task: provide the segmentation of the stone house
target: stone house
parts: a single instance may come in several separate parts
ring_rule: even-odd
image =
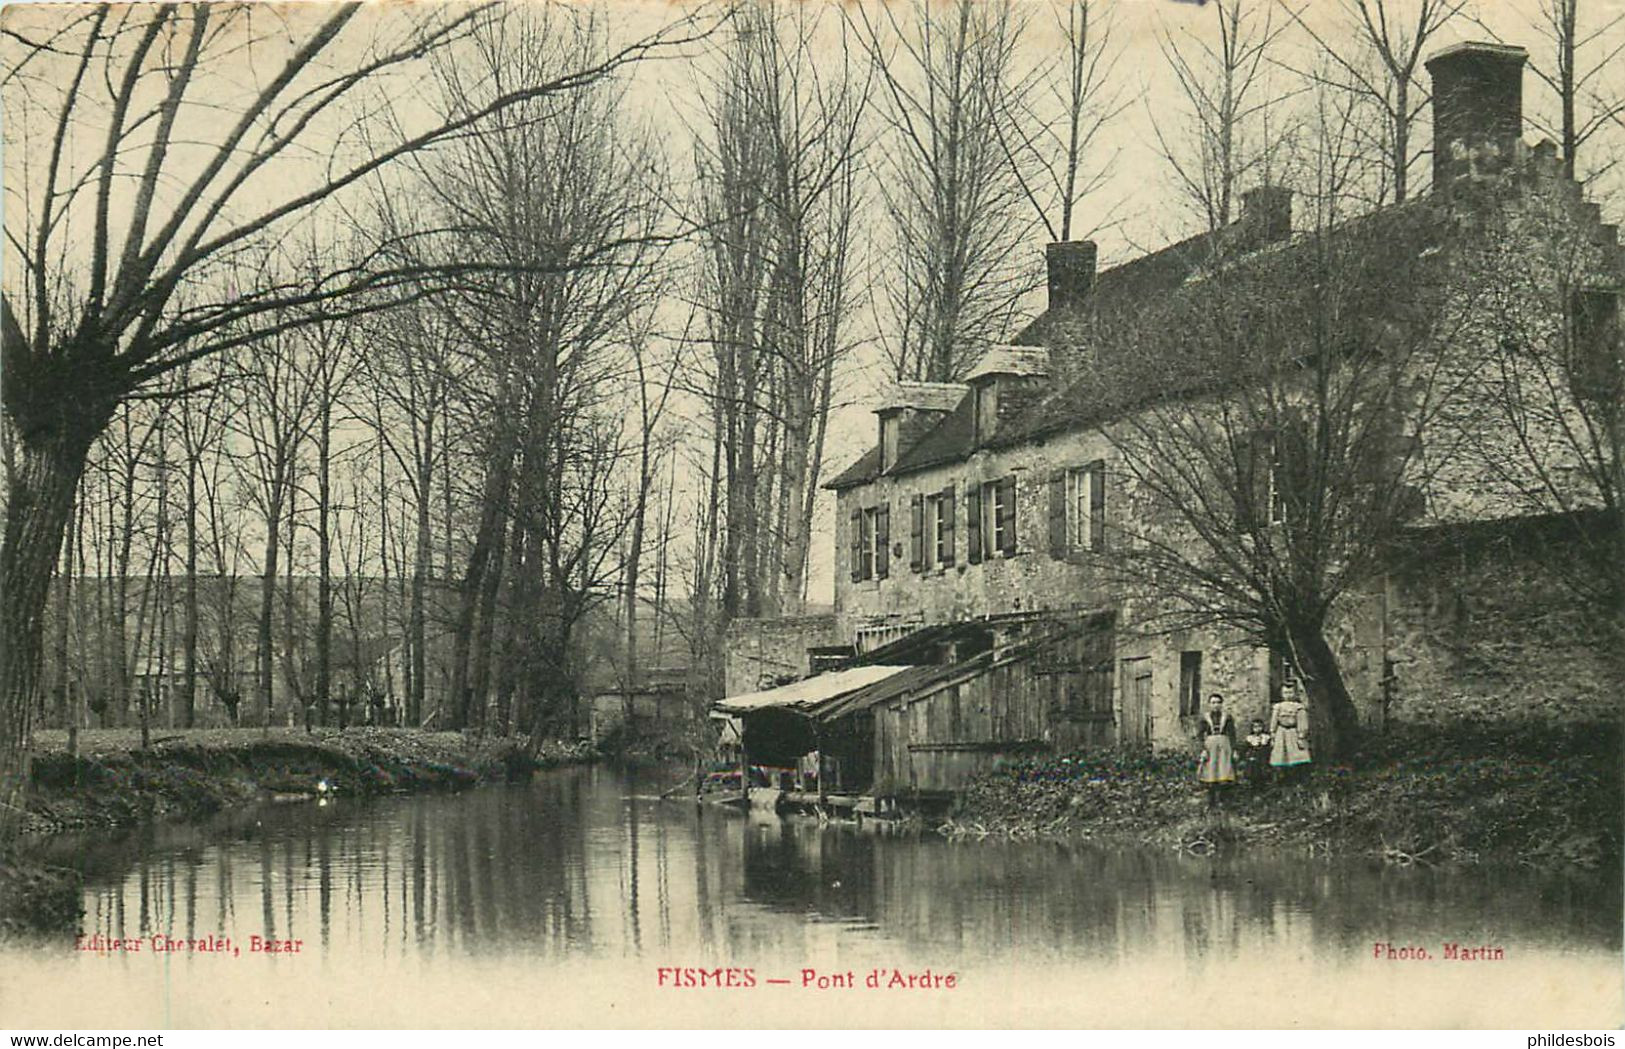
[[[1101,400],[1074,359],[1077,332],[1113,305],[1189,295],[1217,266],[1301,268],[1289,192],[1266,186],[1247,193],[1235,225],[1100,272],[1090,241],[1048,245],[1048,309],[1008,346],[993,347],[958,383],[899,382],[876,404],[876,444],[825,486],[836,493],[836,641],[869,662],[963,664],[963,673],[934,674],[913,687],[833,698],[812,716],[863,717],[876,757],[872,788],[949,791],[1005,754],[1096,744],[1189,747],[1203,696],[1223,691],[1242,725],[1297,680],[1291,653],[1217,624],[1170,630],[1158,615],[1159,599],[1110,570],[1114,549],[1159,539],[1155,494],[1121,462],[1124,429],[1145,422],[1134,400]],[[1505,415],[1483,405],[1540,354],[1588,352],[1594,360],[1569,372],[1591,375],[1604,398],[1619,390],[1619,301],[1625,270],[1616,232],[1563,173],[1549,142],[1530,148],[1521,139],[1522,48],[1467,43],[1434,55],[1435,165],[1432,195],[1348,223],[1333,235],[1388,245],[1454,289],[1431,307],[1427,323],[1448,334],[1419,364],[1449,397],[1406,396],[1394,433],[1421,449],[1405,462],[1406,532],[1392,543],[1392,566],[1338,602],[1328,634],[1361,722],[1371,728],[1461,715],[1610,717],[1617,706],[1617,658],[1589,615],[1550,575],[1574,532],[1561,521],[1592,513],[1598,497],[1581,464],[1530,466],[1530,458],[1497,454],[1511,444],[1536,448],[1574,416],[1574,404],[1557,404],[1524,434],[1507,433]],[[1181,383],[1177,358],[1161,362],[1167,386],[1138,393],[1202,410],[1232,395],[1223,389]],[[1267,449],[1259,475],[1261,512],[1276,514],[1288,465]],[[1374,290],[1364,330],[1377,337],[1406,320],[1388,315]],[[908,651],[909,639],[952,624],[957,632],[930,652]]]

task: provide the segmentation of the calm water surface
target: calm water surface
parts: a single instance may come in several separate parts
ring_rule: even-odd
[[[981,842],[761,817],[656,800],[673,776],[592,768],[548,772],[529,785],[452,795],[265,806],[206,826],[153,826],[120,838],[52,838],[41,849],[87,873],[83,935],[144,941],[140,952],[79,951],[67,940],[0,954],[0,1026],[557,1026],[815,1024],[822,1026],[948,1024],[1162,1026],[1617,1026],[1625,1016],[1621,983],[1621,894],[1618,879],[1400,870],[1277,855],[1197,858],[1164,851]],[[662,987],[661,968],[750,968],[755,987],[710,989]],[[873,971],[955,976],[953,989],[865,988]],[[231,936],[236,953],[154,953],[152,936],[193,939]],[[1500,948],[1500,961],[1446,962],[1444,942]],[[1373,958],[1376,943],[1425,948],[1430,960]],[[803,970],[854,978],[855,987],[803,988]],[[252,953],[249,937],[300,942],[296,953]]]

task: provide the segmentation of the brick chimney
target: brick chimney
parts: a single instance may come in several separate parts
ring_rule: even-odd
[[[1431,76],[1434,132],[1434,190],[1444,192],[1460,179],[1496,175],[1512,164],[1522,132],[1522,77],[1528,54],[1522,47],[1483,42],[1465,42],[1448,47],[1427,60],[1426,66]]]
[[[1291,234],[1292,208],[1292,191],[1284,187],[1264,185],[1244,192],[1241,196],[1242,209],[1241,220],[1249,247],[1258,247],[1289,238]]]
[[[1075,308],[1083,305],[1092,290],[1096,273],[1097,247],[1094,241],[1083,240],[1051,243],[1047,245],[1046,254],[1048,281],[1048,304],[1050,309]]]

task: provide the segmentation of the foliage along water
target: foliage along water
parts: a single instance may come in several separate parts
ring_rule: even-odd
[[[593,767],[547,772],[528,785],[443,795],[261,806],[208,825],[146,827],[122,836],[58,836],[43,844],[53,862],[77,865],[88,878],[79,937],[12,948],[1,958],[0,1009],[9,1026],[559,1026],[809,1024],[824,1026],[918,1024],[1169,1026],[1616,1026],[1625,1014],[1620,986],[1621,894],[1618,879],[1393,869],[1272,854],[1196,857],[1155,850],[944,840],[935,835],[746,815],[656,797],[674,777]],[[1446,960],[1444,944],[1495,948],[1474,961]],[[154,950],[175,940],[222,947],[232,950]],[[139,949],[83,950],[116,941],[139,941]]]

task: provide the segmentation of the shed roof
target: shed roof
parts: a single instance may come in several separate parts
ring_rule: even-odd
[[[715,704],[714,709],[729,713],[746,713],[772,708],[784,708],[806,712],[815,706],[847,695],[916,668],[896,665],[867,665],[839,671],[832,671],[776,688],[725,698]]]

